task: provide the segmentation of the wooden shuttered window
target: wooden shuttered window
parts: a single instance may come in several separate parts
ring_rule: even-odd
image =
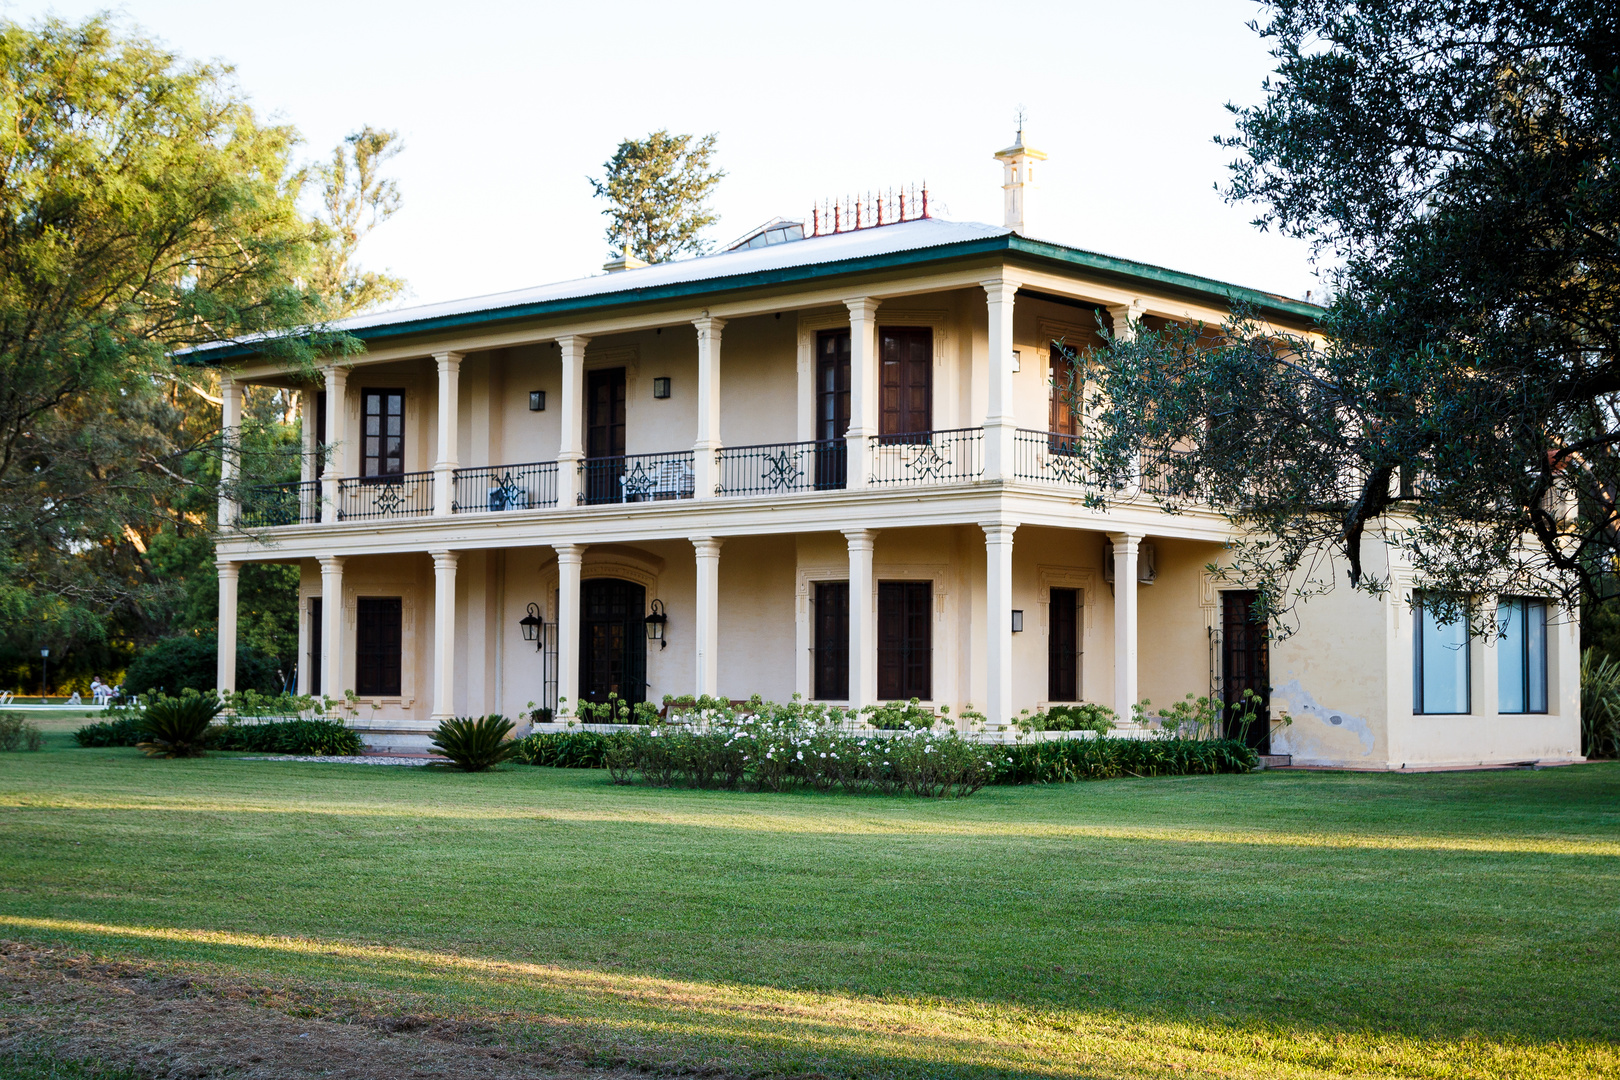
[[[879,330],[880,385],[879,390],[879,433],[886,436],[927,432],[932,430],[932,331],[928,328],[900,328],[886,327]]]
[[[878,694],[881,700],[903,701],[913,698],[931,700],[931,643],[933,584],[928,581],[892,581],[878,583]]]
[[[402,681],[402,600],[398,597],[358,597],[356,608],[356,694],[370,697],[400,696]]]
[[[1080,700],[1079,689],[1079,591],[1071,588],[1051,588],[1050,593],[1048,636],[1048,687],[1047,700],[1055,702],[1072,702]]]
[[[1078,371],[1082,361],[1075,348],[1055,339],[1050,346],[1051,399],[1050,404],[1049,431],[1059,436],[1078,437],[1081,432],[1080,415],[1074,407],[1071,395],[1080,393],[1084,389]]]
[[[847,581],[815,582],[814,663],[814,699],[824,701],[846,701],[849,697],[849,585]]]
[[[405,472],[404,403],[404,389],[367,389],[362,392],[362,477],[399,476]]]

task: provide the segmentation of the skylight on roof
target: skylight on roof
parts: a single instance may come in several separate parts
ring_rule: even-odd
[[[769,246],[804,239],[805,230],[803,221],[792,221],[778,217],[756,228],[728,246],[725,250],[732,251]]]

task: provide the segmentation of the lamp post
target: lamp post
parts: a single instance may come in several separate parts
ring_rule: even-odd
[[[48,692],[48,666],[49,648],[43,648],[39,651],[42,658],[42,697],[41,704],[44,705],[48,704],[47,698]]]

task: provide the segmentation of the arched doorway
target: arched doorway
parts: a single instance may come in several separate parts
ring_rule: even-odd
[[[620,700],[635,703],[645,699],[646,646],[645,629],[646,591],[642,585],[615,578],[595,578],[581,583],[580,694],[582,700],[598,703],[606,702],[610,693],[616,693]]]

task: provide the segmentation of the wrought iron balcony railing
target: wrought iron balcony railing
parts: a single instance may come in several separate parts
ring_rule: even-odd
[[[320,522],[321,514],[321,485],[319,481],[305,482],[291,482],[245,487],[241,493],[240,508],[236,523],[239,527],[253,529]]]
[[[456,470],[453,475],[452,513],[494,512],[554,507],[558,501],[558,464],[554,461],[523,464],[494,466]]]
[[[716,495],[753,495],[841,489],[846,486],[848,451],[846,439],[722,448],[717,453],[719,476]]]
[[[337,518],[341,521],[426,515],[433,511],[433,475],[430,471],[346,479],[339,482]]]
[[[587,505],[689,499],[695,496],[694,453],[689,450],[667,453],[588,458],[579,462],[581,478],[580,503]]]
[[[912,486],[963,483],[979,480],[983,473],[983,427],[967,428],[872,436],[869,441],[871,464],[870,484],[877,486]]]

